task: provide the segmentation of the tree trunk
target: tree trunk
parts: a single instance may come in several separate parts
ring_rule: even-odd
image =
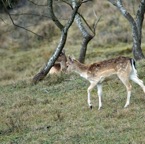
[[[75,21],[83,36],[83,38],[82,45],[80,50],[79,61],[82,63],[84,63],[87,49],[88,44],[90,41],[94,36],[91,35],[87,30],[83,24],[82,20],[79,14],[78,13],[75,17]],[[71,0],[72,2],[73,9],[76,5],[76,0]]]
[[[141,44],[139,40],[139,36],[137,27],[136,23],[130,14],[126,11],[124,14],[124,15],[126,18],[130,23],[132,29],[133,43],[132,51],[135,59],[138,60],[140,60],[144,58],[144,56],[141,48]]]
[[[50,16],[50,17],[58,28],[62,31],[62,30],[64,27],[57,18],[54,13],[53,8],[53,0],[47,0],[48,8],[48,12]]]
[[[70,19],[67,23],[62,29],[61,38],[59,43],[54,53],[51,57],[48,62],[40,72],[34,76],[33,81],[34,85],[35,84],[44,79],[47,74],[51,68],[54,64],[60,54],[61,53],[66,41],[67,37],[67,33],[74,20],[76,14],[78,10],[81,5],[81,3],[77,3],[77,4],[74,9],[73,11]],[[55,22],[59,23],[58,22],[58,19],[57,21],[55,16]],[[60,22],[59,25],[60,27]],[[49,0],[51,1],[53,0]],[[51,2],[50,4],[52,4]],[[50,8],[52,8],[51,6]]]
[[[82,42],[82,46],[80,50],[79,61],[82,63],[84,63],[87,50],[87,48],[89,41],[94,37],[88,36],[90,37],[84,37]]]
[[[143,59],[144,57],[141,47],[141,43],[140,42],[138,29],[137,25],[138,26],[133,18],[127,11],[123,6],[122,4],[122,0],[117,0],[117,3],[116,0],[108,0],[119,9],[122,14],[129,22],[131,26],[133,39],[133,49],[132,47],[133,54],[135,59],[138,60]],[[145,0],[141,0],[143,1]]]
[[[136,16],[136,23],[138,31],[138,36],[140,45],[141,45],[142,33],[142,27],[144,18],[145,8],[145,0],[141,0],[138,10]]]
[[[67,37],[67,32],[62,32],[61,37],[61,38],[60,42],[54,53],[51,57],[48,62],[40,72],[34,76],[33,81],[34,85],[35,84],[44,79],[48,73],[51,68],[54,64],[60,54],[61,53],[66,41]]]

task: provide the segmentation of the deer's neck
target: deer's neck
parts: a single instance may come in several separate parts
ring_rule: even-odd
[[[80,74],[80,76],[86,78],[87,80],[87,74],[88,66],[84,64],[80,63],[78,63],[75,70],[76,73]]]
[[[66,62],[63,61],[60,63],[61,67],[61,71],[66,71],[67,65],[66,67]]]

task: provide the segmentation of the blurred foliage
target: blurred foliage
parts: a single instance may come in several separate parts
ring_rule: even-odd
[[[47,1],[45,0],[41,1],[37,0],[33,0],[33,2],[24,0],[2,0],[6,2],[8,6],[10,6],[9,2],[15,8],[10,10],[11,16],[14,22],[18,25],[26,28],[42,36],[43,37],[39,37],[23,29],[13,26],[8,16],[4,12],[0,17],[0,44],[1,42],[0,48],[12,49],[16,51],[20,49],[23,50],[28,50],[32,48],[38,48],[45,44],[54,45],[53,47],[57,47],[54,44],[58,43],[60,36],[60,32],[53,22],[51,20],[48,12]],[[80,7],[79,12],[86,20],[91,27],[97,18],[94,15],[94,10],[98,18],[101,16],[101,19],[98,24],[96,30],[96,35],[92,41],[91,41],[90,45],[95,48],[99,47],[103,47],[106,45],[116,45],[121,42],[121,43],[132,44],[132,34],[131,30],[130,25],[126,20],[114,6],[107,1],[102,1],[96,0],[92,2],[85,3]],[[54,1],[54,10],[55,14],[62,24],[65,25],[67,21],[70,17],[72,11],[71,7],[64,3],[60,0],[61,1]],[[66,47],[71,47],[72,45],[81,46],[82,36],[78,28],[75,23],[74,23],[70,29],[68,34],[68,38],[66,43]],[[139,1],[135,0],[130,1],[123,1],[125,7],[130,13],[134,18],[138,8]],[[145,22],[143,25],[142,41],[145,42],[145,31],[144,26],[145,28]],[[0,1],[0,7],[2,7],[2,1]]]

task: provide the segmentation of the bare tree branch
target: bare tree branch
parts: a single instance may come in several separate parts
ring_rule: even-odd
[[[64,27],[57,18],[54,14],[53,9],[53,1],[51,0],[47,0],[49,13],[51,18],[60,30],[62,30]]]
[[[42,17],[52,20],[52,18],[50,16],[37,14],[33,13],[18,13],[20,14],[14,13],[10,13],[10,15],[15,16],[22,16],[20,15],[29,16],[35,16]],[[59,19],[64,20],[68,20],[68,19],[60,17]]]
[[[101,17],[97,20],[96,19],[93,25],[93,28],[89,25],[83,16],[78,12],[77,11],[77,15],[75,17],[75,21],[83,36],[82,46],[81,47],[79,59],[80,62],[84,63],[85,59],[86,52],[87,50],[87,46],[91,39],[95,36],[96,32],[95,33],[96,27]],[[75,0],[71,0],[72,5],[67,1],[65,0],[61,0],[67,4],[73,9],[74,5],[75,6],[77,1]],[[85,3],[89,1],[93,1],[91,0],[83,0],[80,2]]]
[[[90,40],[94,37],[96,33],[95,34],[96,27],[101,17],[97,20],[94,22],[93,27],[93,28],[89,25],[83,16],[78,12],[75,18],[75,20],[83,36],[82,46],[80,52],[79,61],[83,63],[85,61],[85,57],[87,49],[87,46]],[[72,6],[68,1],[64,0],[62,1],[66,3],[72,8],[72,9],[76,2],[76,0],[71,0],[72,2]],[[90,1],[93,1],[91,0],[84,0],[83,3]],[[89,30],[90,32],[89,32],[88,33],[87,27],[89,29]],[[87,28],[84,26],[84,24],[85,22],[85,26],[86,24]],[[90,34],[90,33],[91,32],[93,34]]]
[[[116,1],[114,0],[107,0],[115,6],[117,6]]]
[[[78,12],[77,14],[80,16],[85,23],[86,25],[93,34],[95,37],[95,32],[94,32],[96,29],[96,27],[101,18],[101,15],[98,19],[97,16],[94,10],[93,9],[94,14],[96,18],[96,19],[93,25],[93,28],[91,28],[91,27],[83,16],[83,15]],[[73,9],[72,5],[67,1],[66,0],[62,0],[63,2],[67,4]],[[84,2],[93,1],[91,0],[86,1],[88,0],[84,1]]]
[[[35,84],[44,79],[47,74],[51,68],[54,64],[56,60],[60,54],[61,53],[66,41],[67,37],[68,30],[72,24],[74,20],[76,14],[78,10],[81,5],[81,3],[78,3],[75,7],[72,13],[71,17],[68,21],[66,25],[62,27],[64,28],[61,29],[60,27],[61,31],[61,36],[60,41],[54,53],[49,60],[45,66],[41,71],[40,69],[40,72],[34,76],[33,81],[34,85]],[[53,9],[52,4],[53,1],[52,0],[48,0],[48,5],[50,9]],[[52,12],[51,15],[54,16],[53,11],[54,10],[49,10]],[[56,24],[57,26],[59,22],[58,21],[54,23]]]
[[[47,38],[45,37],[44,37],[26,28],[22,26],[15,24],[10,14],[8,13],[9,16],[14,26],[21,28],[27,31],[32,33],[37,36],[43,38]]]
[[[93,34],[90,34],[90,33],[86,27],[85,28],[84,24],[82,20],[82,18],[77,12],[77,15],[75,17],[75,21],[83,36],[83,38],[82,45],[80,50],[79,61],[83,63],[84,63],[87,49],[88,44],[90,41],[94,36],[94,34],[92,30],[89,25],[87,25],[89,29]],[[76,6],[76,0],[71,0],[73,8],[74,7]],[[86,20],[85,22],[87,23]]]
[[[122,0],[107,0],[110,2],[118,8],[118,9],[122,14],[129,22],[131,26],[132,30],[133,42],[133,54],[135,59],[138,60],[143,59],[144,57],[141,47],[141,45],[139,41],[139,34],[136,22],[135,21],[128,11],[123,7]],[[144,1],[145,1],[145,0],[141,0]]]
[[[7,23],[3,20],[4,19],[0,17],[0,20],[4,22],[5,24]]]
[[[96,18],[96,19],[93,25],[93,32],[95,37],[96,33],[96,29],[97,25],[101,19],[102,16],[101,15],[98,19],[95,11],[94,9],[93,9],[94,14]]]
[[[90,1],[93,1],[91,0],[81,0],[82,3],[86,3]]]
[[[45,5],[38,4],[30,0],[28,0],[29,2],[35,5],[40,6],[49,6],[47,4]]]
[[[138,8],[136,16],[136,22],[138,30],[139,40],[140,44],[141,43],[142,33],[142,27],[144,18],[145,8],[145,0],[141,0],[141,1]]]
[[[93,29],[91,27],[87,22],[83,16],[84,15],[81,15],[78,11],[77,13],[81,18],[89,29],[92,33],[94,33]],[[73,7],[68,1],[62,0],[63,2],[67,4],[73,9]],[[89,0],[87,1],[91,1],[93,0]]]
[[[43,15],[31,13],[18,13],[20,14],[14,13],[10,13],[11,16],[19,16],[23,15],[32,16],[37,16],[44,17],[50,19],[52,18],[46,15]]]
[[[17,27],[21,28],[27,31],[32,33],[41,38],[45,38],[44,37],[26,28],[22,26],[15,24],[15,22],[14,22],[12,17],[11,16],[11,15],[7,9],[5,3],[4,4],[3,0],[2,1],[2,2],[4,6],[4,8],[10,19],[13,25]]]

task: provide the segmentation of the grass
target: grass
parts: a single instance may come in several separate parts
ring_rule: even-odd
[[[41,54],[39,49],[32,50],[24,52],[18,51],[13,57],[11,52],[3,51],[3,54],[7,52],[7,56],[2,62],[0,69],[3,70],[0,83],[0,111],[1,115],[0,120],[0,143],[5,144],[14,143],[29,144],[38,143],[49,144],[53,143],[58,144],[78,144],[93,143],[102,144],[112,144],[116,143],[120,144],[129,143],[145,143],[145,137],[144,139],[145,132],[144,130],[145,116],[144,106],[145,100],[144,94],[139,86],[133,83],[133,88],[130,106],[124,110],[123,106],[125,105],[126,97],[126,92],[125,88],[117,78],[104,82],[103,89],[103,108],[98,112],[98,105],[97,90],[93,90],[92,97],[93,109],[89,110],[87,103],[87,94],[86,90],[89,85],[89,83],[75,74],[64,74],[49,76],[43,81],[36,85],[32,85],[31,82],[32,77],[44,61],[46,56],[43,57],[43,53],[48,48],[44,46],[41,50]],[[118,49],[106,47],[106,53],[102,59],[109,57],[113,54],[121,53],[128,49],[128,46],[121,46],[117,45]],[[143,60],[137,63],[137,66],[140,78],[145,81],[144,72],[145,68]],[[95,60],[96,58],[101,59],[101,57],[97,57],[92,51],[90,46],[90,51],[88,50],[87,62]],[[103,53],[102,49],[98,47],[98,52]]]
[[[13,17],[16,23],[22,22],[24,26],[28,27],[33,31],[49,38],[45,40],[39,39],[34,35],[27,33],[27,32],[7,24],[8,20],[6,15],[2,14],[2,17],[6,23],[0,22],[1,27],[0,31],[1,35],[0,58],[0,138],[0,144],[89,144],[141,144],[145,143],[145,131],[144,127],[145,121],[145,96],[141,89],[138,85],[133,84],[131,103],[129,107],[125,109],[123,108],[126,101],[126,90],[120,81],[116,78],[105,81],[103,87],[103,108],[98,112],[98,102],[97,91],[95,88],[92,92],[92,100],[93,108],[91,111],[88,107],[87,100],[87,89],[89,83],[75,74],[63,74],[50,76],[46,76],[45,80],[34,86],[31,82],[32,78],[49,58],[58,44],[60,33],[53,23],[42,17],[29,17],[31,16]],[[133,57],[131,51],[132,43],[131,31],[128,23],[115,7],[114,7],[107,2],[96,1],[96,3],[89,5],[91,7],[96,11],[98,17],[103,16],[97,26],[96,35],[92,41],[89,44],[86,57],[86,63],[103,60],[120,55],[123,55]],[[68,39],[65,46],[66,54],[78,57],[82,39],[80,32],[75,24],[69,29]],[[46,15],[48,12],[47,8],[41,7],[38,10],[35,5],[29,4],[25,8],[15,10],[19,13],[38,13]],[[93,24],[94,18],[92,11],[92,9],[88,9],[88,5],[88,4],[84,4],[80,11],[84,15],[88,22]],[[137,62],[137,67],[140,78],[145,82],[145,61]],[[66,23],[66,21],[62,19],[70,16],[66,13],[61,13],[57,16],[62,18],[61,22]],[[133,10],[128,2],[127,8],[132,14]],[[145,54],[145,43],[143,43],[141,48]],[[144,26],[143,24],[143,35],[145,35]],[[142,40],[144,42],[145,38],[143,37]],[[135,7],[137,10],[138,5]],[[60,9],[59,2],[58,5]]]

